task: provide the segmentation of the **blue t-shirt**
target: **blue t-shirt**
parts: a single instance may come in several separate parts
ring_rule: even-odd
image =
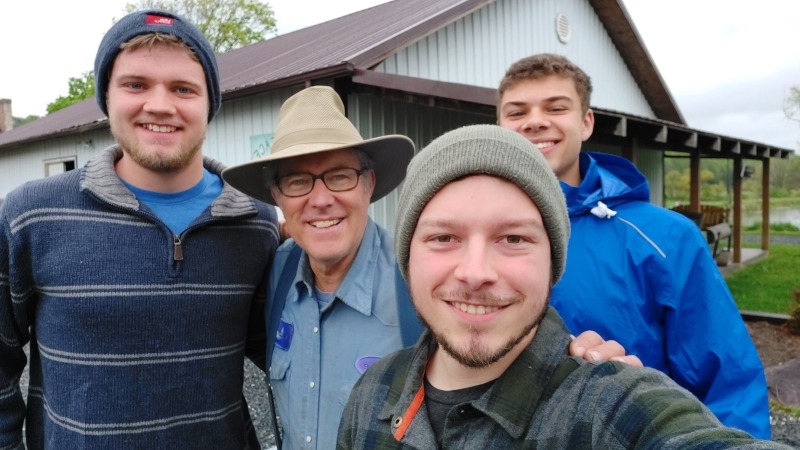
[[[217,198],[222,191],[223,183],[219,176],[214,174],[203,168],[203,178],[194,186],[184,191],[173,193],[162,193],[141,189],[124,181],[125,186],[133,192],[137,199],[149,207],[156,215],[162,221],[170,228],[174,234],[179,234]]]

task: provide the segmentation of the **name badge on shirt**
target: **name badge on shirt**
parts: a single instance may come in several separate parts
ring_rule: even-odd
[[[276,337],[275,345],[279,348],[283,350],[288,351],[290,347],[293,335],[293,325],[281,319],[279,325],[277,332]]]

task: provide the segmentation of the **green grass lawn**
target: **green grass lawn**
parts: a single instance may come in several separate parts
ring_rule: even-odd
[[[776,244],[771,244],[768,257],[754,264],[738,270],[730,274],[726,278],[727,283],[740,310],[788,314],[797,306],[794,295],[794,291],[800,288],[800,245]]]

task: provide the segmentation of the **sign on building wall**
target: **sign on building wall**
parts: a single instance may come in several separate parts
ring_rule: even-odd
[[[251,160],[253,160],[269,155],[270,151],[274,138],[274,133],[268,133],[270,134],[253,135],[250,137],[251,149]]]

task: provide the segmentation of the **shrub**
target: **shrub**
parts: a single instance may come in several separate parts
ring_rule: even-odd
[[[800,288],[794,290],[795,298],[795,305],[793,309],[790,314],[790,317],[785,326],[789,332],[794,335],[800,335]]]
[[[770,226],[770,231],[775,232],[797,233],[800,232],[800,227],[787,222],[771,223]],[[762,222],[756,222],[743,228],[744,232],[760,232],[762,229]]]

